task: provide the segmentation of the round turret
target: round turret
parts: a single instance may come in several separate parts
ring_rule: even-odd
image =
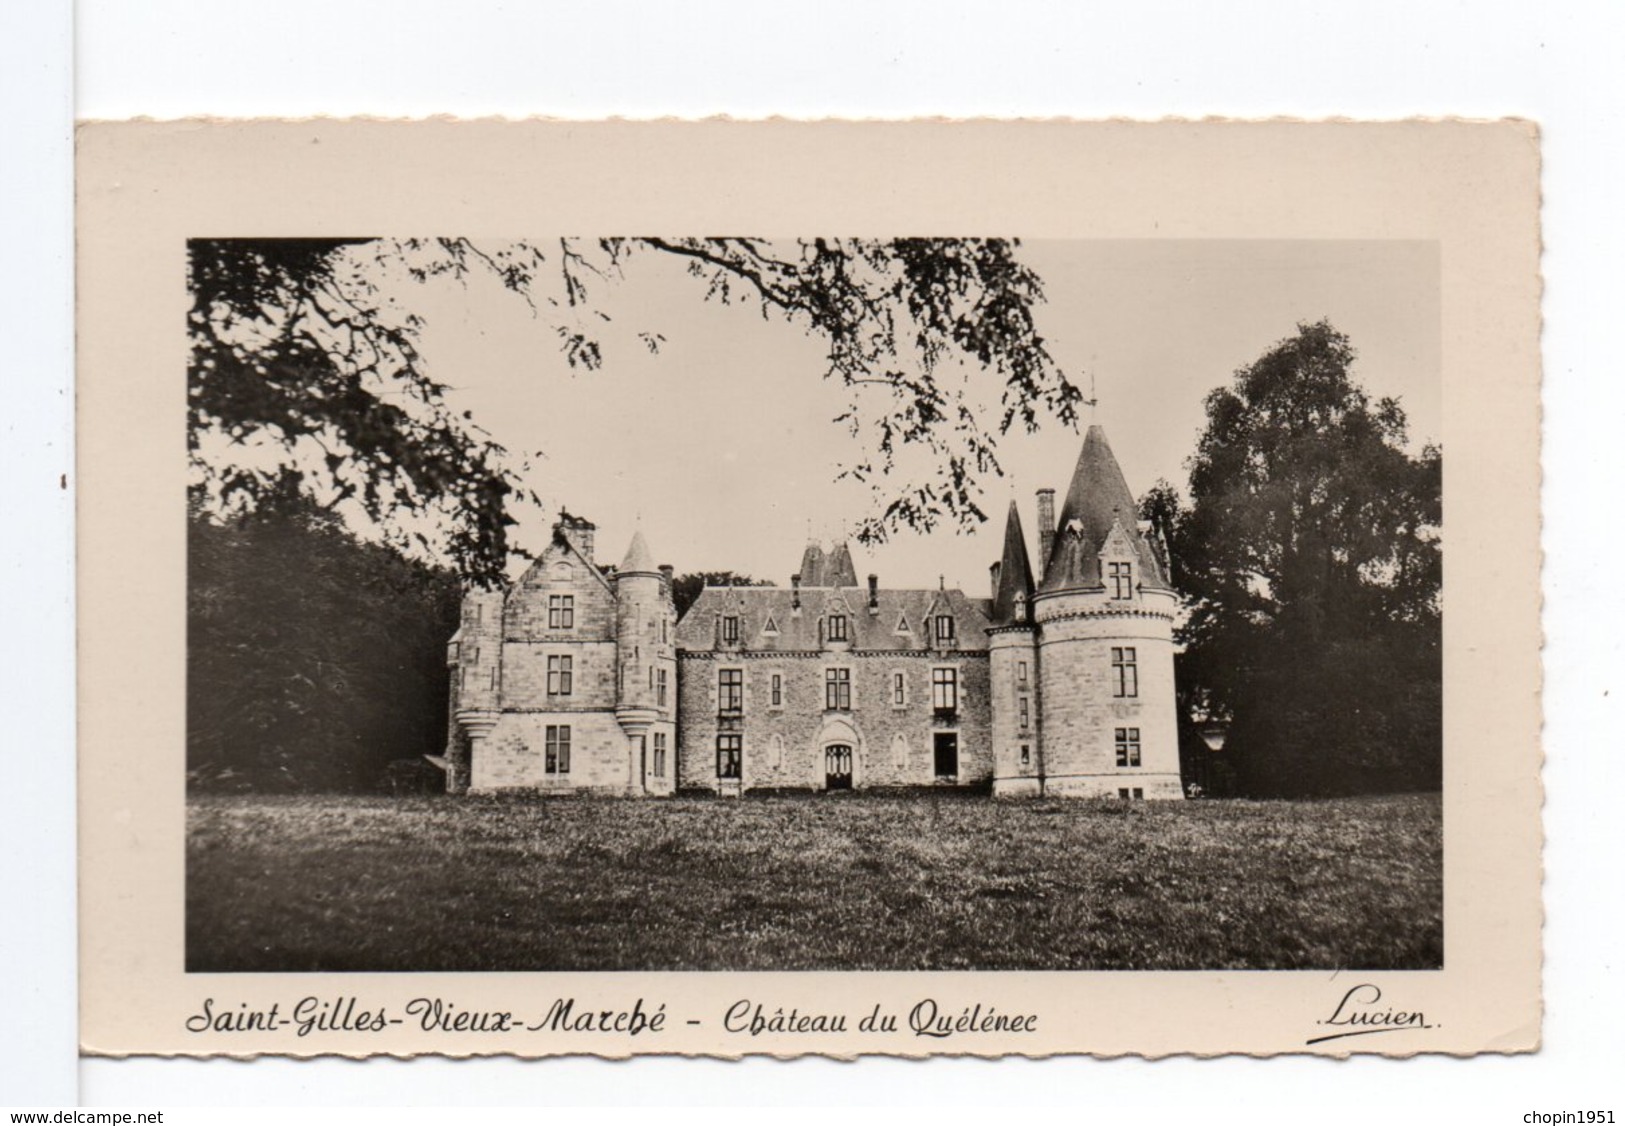
[[[1139,529],[1132,497],[1099,426],[1090,427],[1031,609],[1037,626],[1044,793],[1088,796],[1182,798],[1175,706],[1172,629],[1178,602]]]
[[[668,576],[657,567],[640,530],[635,535],[615,578],[617,662],[616,719],[629,741],[628,791],[632,793],[672,793],[675,787],[676,615]]]

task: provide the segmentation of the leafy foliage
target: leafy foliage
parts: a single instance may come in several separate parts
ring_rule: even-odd
[[[216,513],[249,511],[291,489],[352,520],[364,519],[399,546],[417,546],[478,582],[496,582],[507,561],[514,505],[537,502],[524,464],[446,402],[447,386],[427,372],[418,346],[424,323],[384,282],[397,274],[421,283],[487,273],[549,320],[568,364],[590,371],[604,364],[607,315],[592,304],[599,285],[621,281],[641,255],[678,255],[712,301],[747,303],[828,340],[826,376],[853,390],[849,406],[836,420],[849,428],[861,451],[845,472],[877,488],[880,509],[858,531],[870,543],[903,526],[924,530],[944,519],[968,525],[986,518],[976,502],[979,480],[999,472],[996,441],[1013,427],[1035,428],[1046,414],[1071,425],[1081,395],[1050,358],[1031,316],[1043,293],[1037,277],[1018,262],[1013,239],[805,239],[782,244],[760,239],[567,239],[486,246],[462,239],[194,240],[190,244],[190,436],[194,483]],[[957,361],[994,376],[999,386],[996,418],[985,419],[972,395],[948,374]],[[924,470],[892,477],[906,446],[925,451]],[[660,336],[638,331],[640,346],[659,352]]]
[[[406,559],[386,545],[360,542],[294,492],[272,496],[254,514],[217,522],[194,507],[189,528],[187,720],[188,780],[195,789],[354,790],[374,787],[393,760],[443,751],[446,731],[445,645],[457,623],[459,584],[451,573]]]
[[[1441,452],[1431,445],[1414,457],[1406,453],[1405,413],[1393,399],[1373,402],[1349,377],[1356,354],[1348,338],[1324,321],[1305,325],[1207,397],[1208,426],[1190,463],[1190,508],[1163,482],[1142,500],[1142,517],[1156,522],[1172,544],[1177,583],[1190,602],[1180,672],[1183,709],[1233,719],[1229,740],[1248,791],[1260,794],[1330,794],[1438,787],[1442,732],[1440,501]]]

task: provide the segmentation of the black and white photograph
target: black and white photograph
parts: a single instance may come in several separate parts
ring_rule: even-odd
[[[1534,506],[1535,150],[1524,125],[646,124],[269,122],[228,126],[120,125],[85,132],[82,436],[82,970],[87,1051],[246,1054],[1015,1056],[1530,1051],[1539,1038],[1538,648]],[[409,180],[420,193],[379,197],[369,185]],[[660,166],[660,193],[623,170]]]
[[[1443,964],[1440,323],[1438,243],[1422,241],[751,237],[189,239],[185,966],[191,972],[824,970],[1427,970]]]
[[[1616,330],[1621,9],[1603,4],[818,4],[220,4],[23,3],[0,38],[9,145],[0,166],[7,316],[5,610],[8,698],[0,1102],[13,1119],[150,1123],[372,1120],[625,1123],[702,1106],[709,1122],[979,1115],[1047,1121],[1612,1123],[1618,1010],[1619,650]]]

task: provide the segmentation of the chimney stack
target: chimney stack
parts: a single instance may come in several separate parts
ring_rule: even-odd
[[[792,587],[793,589],[792,606],[793,610],[799,610],[801,606],[801,596],[800,598],[802,576],[799,572],[791,576]]]
[[[583,518],[575,516],[565,511],[561,511],[554,528],[555,536],[565,540],[575,547],[587,562],[595,564],[594,545],[596,525]]]
[[[669,564],[663,564],[658,567],[662,580],[662,586],[665,593],[670,597],[673,589],[674,567]]]
[[[1040,575],[1047,571],[1055,536],[1055,519],[1054,500],[1055,490],[1051,488],[1042,488],[1037,491],[1037,514],[1039,537],[1039,552],[1038,571]]]
[[[878,613],[878,576],[870,573],[867,577],[869,594],[868,603],[869,610],[873,613]]]

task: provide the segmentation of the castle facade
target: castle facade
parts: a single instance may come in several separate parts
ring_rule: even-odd
[[[542,555],[511,588],[466,594],[460,628],[450,643],[451,718],[446,761],[451,792],[516,789],[664,797],[685,789],[735,796],[754,790],[837,790],[882,787],[962,787],[1006,795],[1182,798],[1174,694],[1172,629],[1176,605],[1164,546],[1136,520],[1137,508],[1101,428],[1090,426],[1058,515],[1052,489],[1037,493],[1038,567],[1032,568],[1017,506],[1009,507],[1001,558],[992,565],[988,598],[953,589],[890,589],[871,574],[860,585],[848,547],[809,544],[788,587],[708,587],[678,620],[669,565],[657,567],[640,531],[612,572],[595,564],[593,525],[565,517]]]

